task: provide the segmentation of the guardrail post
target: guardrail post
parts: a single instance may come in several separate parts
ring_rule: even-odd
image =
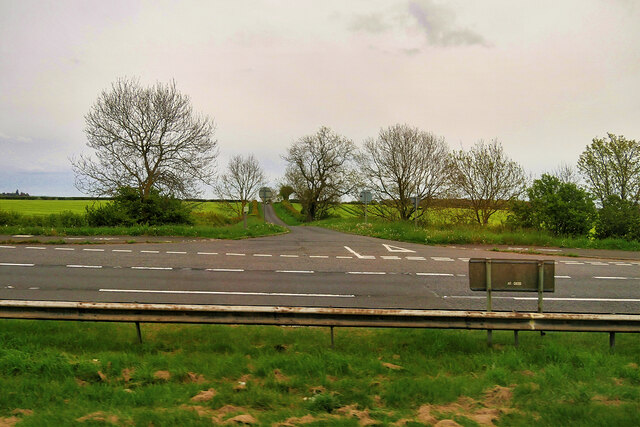
[[[486,278],[487,300],[487,312],[492,312],[492,298],[491,291],[492,293],[491,284],[491,259],[486,259],[485,262]],[[488,328],[487,333],[487,343],[489,347],[492,347],[492,330]]]
[[[140,323],[139,322],[135,322],[137,333],[139,343],[141,344],[143,343],[141,331],[140,327]]]
[[[615,332],[610,332],[609,335],[609,342],[610,350],[612,353],[615,349]]]
[[[538,261],[538,313],[543,313],[543,303],[544,281],[544,261]],[[543,336],[545,335],[545,331],[540,331],[540,335]]]

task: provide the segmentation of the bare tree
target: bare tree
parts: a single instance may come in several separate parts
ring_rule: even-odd
[[[520,196],[525,191],[526,183],[526,177],[524,171],[520,165],[506,156],[501,144],[495,139],[488,144],[481,140],[472,147],[468,152],[460,151],[454,152],[451,158],[452,174],[452,183],[457,192],[470,201],[476,220],[479,224],[486,225],[493,214],[499,210],[504,209],[510,201]]]
[[[634,203],[640,202],[640,144],[634,140],[627,140],[624,136],[608,133],[608,140],[604,138],[594,138],[592,142],[580,156],[578,163],[578,169],[585,179],[590,190],[599,200],[603,206],[609,196],[616,195],[621,199]]]
[[[571,165],[562,161],[558,166],[550,175],[557,177],[561,183],[568,184],[574,184],[578,185],[580,181],[580,177],[577,173],[576,169]]]
[[[256,196],[257,191],[266,181],[264,173],[257,159],[252,154],[245,157],[240,155],[236,155],[231,158],[228,164],[226,173],[221,176],[219,187],[219,193],[224,199],[239,200],[241,204],[233,203],[228,203],[229,208],[238,216],[242,215],[245,205]]]
[[[294,190],[303,206],[303,212],[309,221],[325,216],[332,205],[338,203],[342,196],[352,191],[355,186],[354,181],[356,175],[352,164],[356,153],[356,147],[352,141],[337,134],[327,127],[321,127],[316,134],[301,137],[288,148],[287,155],[282,157],[288,162],[285,179]]]
[[[180,197],[196,196],[200,184],[210,184],[214,174],[214,166],[217,155],[217,143],[213,138],[215,127],[211,119],[194,114],[189,97],[178,92],[174,81],[167,84],[157,83],[151,87],[142,87],[137,80],[122,78],[113,83],[111,89],[103,91],[85,118],[86,126],[87,146],[95,151],[94,156],[82,156],[70,160],[76,176],[76,188],[85,193],[100,196],[115,194],[118,188],[128,186],[137,189],[141,199],[147,199],[152,189]]]
[[[385,201],[380,205],[375,205],[371,208],[377,215],[390,219],[408,220],[412,215],[422,216],[434,198],[441,196],[445,192],[449,177],[449,150],[443,138],[407,125],[398,124],[385,129],[381,129],[377,139],[371,139],[365,142],[362,163],[362,170],[368,185],[374,192],[378,200]],[[411,203],[411,197],[416,196],[422,199],[423,212],[416,212],[415,204]]]

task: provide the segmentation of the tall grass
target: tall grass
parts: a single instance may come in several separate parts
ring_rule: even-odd
[[[635,335],[620,335],[615,354],[609,353],[606,334],[549,333],[544,338],[537,334],[521,334],[519,348],[513,348],[511,333],[494,332],[494,348],[486,348],[485,333],[465,331],[366,329],[336,329],[336,348],[330,348],[327,328],[299,328],[174,325],[141,325],[145,344],[137,345],[134,325],[0,320],[0,421],[15,416],[26,426],[77,425],[82,417],[117,417],[117,424],[169,426],[221,424],[239,414],[251,415],[259,425],[271,425],[295,417],[311,416],[316,425],[394,424],[404,419],[410,425],[425,424],[418,410],[428,404],[434,421],[453,419],[463,425],[476,425],[478,414],[493,414],[496,425],[597,425],[635,426],[640,424],[640,342]],[[214,390],[210,399],[198,403],[191,399],[203,390]],[[87,425],[106,425],[110,422],[94,420]]]

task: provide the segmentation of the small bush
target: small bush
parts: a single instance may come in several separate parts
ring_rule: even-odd
[[[628,201],[622,200],[618,195],[612,195],[606,199],[603,207],[599,210],[596,225],[596,237],[600,239],[609,238],[623,238],[629,240],[640,240],[640,207]]]

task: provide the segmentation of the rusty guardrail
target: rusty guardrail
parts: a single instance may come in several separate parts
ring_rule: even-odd
[[[427,328],[486,330],[601,332],[610,333],[610,346],[615,344],[615,333],[640,333],[640,315],[578,314],[554,313],[498,312],[434,310],[360,309],[295,307],[245,306],[118,303],[68,302],[0,300],[0,319],[27,319],[114,322],[153,323],[245,324],[254,325],[345,327]]]

